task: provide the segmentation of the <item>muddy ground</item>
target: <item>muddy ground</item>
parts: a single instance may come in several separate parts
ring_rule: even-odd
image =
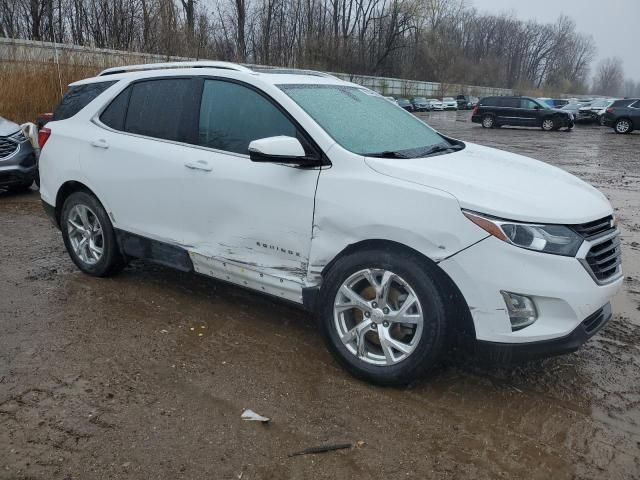
[[[0,479],[147,479],[452,478],[640,479],[640,134],[618,136],[609,129],[580,125],[571,133],[505,128],[488,131],[470,123],[468,112],[423,114],[435,128],[458,138],[517,152],[558,165],[603,189],[616,207],[623,239],[625,282],[613,305],[617,314],[605,330],[574,354],[507,369],[454,359],[430,379],[407,389],[382,389],[356,381],[339,368],[325,350],[311,318],[300,310],[231,286],[137,261],[115,278],[98,280],[77,272],[63,249],[61,237],[42,213],[37,192],[17,195],[0,194]],[[289,458],[291,452],[322,444],[361,441],[361,448]],[[247,407],[273,419],[269,425],[241,421],[240,414]]]

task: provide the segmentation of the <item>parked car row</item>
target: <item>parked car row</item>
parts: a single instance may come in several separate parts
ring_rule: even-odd
[[[466,95],[459,95],[455,98],[451,97],[444,97],[440,99],[421,97],[414,97],[410,99],[400,97],[396,98],[391,96],[384,97],[408,111],[415,112],[432,111],[455,110],[461,109],[461,110],[474,108],[477,104],[479,98]]]
[[[636,129],[640,128],[640,100],[636,98],[620,99],[605,98],[592,100],[585,100],[569,99],[565,105],[559,108],[550,105],[551,99],[526,97],[522,96],[494,96],[481,99],[472,112],[472,122],[479,123],[486,128],[495,128],[508,125],[513,126],[539,127],[546,131],[557,130],[563,128],[571,130],[577,122],[595,122],[603,126],[610,126],[619,134],[629,133]]]

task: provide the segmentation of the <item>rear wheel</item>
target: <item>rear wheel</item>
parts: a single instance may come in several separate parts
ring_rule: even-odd
[[[394,253],[384,250],[368,250],[354,253],[339,259],[324,279],[321,300],[320,321],[327,347],[341,365],[356,377],[381,385],[406,384],[419,378],[437,365],[445,344],[447,321],[443,295],[432,266],[426,265],[419,257],[402,252]]]
[[[556,125],[556,121],[552,118],[547,118],[543,120],[542,125],[542,129],[545,131],[551,131],[557,129]]]
[[[482,126],[485,128],[493,128],[495,125],[495,120],[493,116],[491,115],[484,115],[482,119]]]
[[[78,268],[89,275],[101,277],[112,275],[120,271],[126,264],[126,259],[120,252],[112,225],[104,209],[95,197],[85,192],[76,192],[69,196],[64,203],[60,222],[65,246],[71,258]]]
[[[630,120],[626,118],[621,118],[616,121],[614,125],[614,129],[616,133],[621,134],[626,134],[631,132],[632,130],[632,124]]]
[[[605,119],[604,115],[600,115],[598,119],[598,122],[600,126],[605,126]]]

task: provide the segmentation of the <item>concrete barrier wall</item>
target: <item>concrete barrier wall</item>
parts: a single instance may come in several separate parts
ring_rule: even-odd
[[[93,66],[100,68],[139,63],[151,63],[172,61],[205,60],[201,59],[103,49],[66,44],[13,39],[0,37],[0,62],[21,62],[50,63],[58,61],[64,64],[71,64]],[[429,98],[440,98],[444,96],[454,96],[460,94],[467,94],[481,97],[491,95],[510,95],[514,92],[510,89],[420,81],[339,73],[331,73],[337,77],[367,87],[384,95],[400,97],[422,96]]]

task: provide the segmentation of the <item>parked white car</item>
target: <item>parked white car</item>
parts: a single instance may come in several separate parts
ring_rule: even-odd
[[[444,97],[442,100],[443,109],[446,110],[456,110],[458,109],[458,105],[456,99],[452,97]]]
[[[132,258],[145,258],[185,271],[192,271],[300,304],[317,314],[327,346],[341,365],[358,377],[381,384],[408,383],[436,365],[452,341],[468,339],[508,360],[574,351],[611,318],[610,300],[621,285],[620,243],[610,203],[598,190],[560,169],[522,156],[448,138],[368,89],[320,73],[270,73],[223,62],[196,62],[107,69],[96,77],[73,83],[62,102],[64,110],[41,131],[41,193],[45,210],[60,228],[70,257],[80,270],[94,276],[113,275]]]
[[[427,101],[430,107],[430,110],[435,111],[441,111],[444,109],[441,101],[437,99],[427,99]]]

